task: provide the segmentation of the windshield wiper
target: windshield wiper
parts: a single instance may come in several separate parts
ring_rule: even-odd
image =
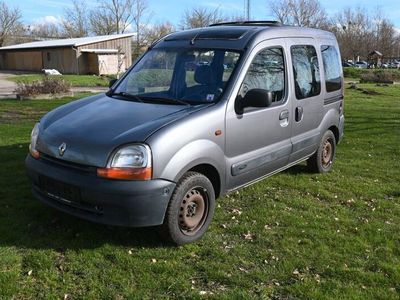
[[[139,102],[143,102],[143,100],[139,97],[133,94],[132,94],[125,92],[116,92],[118,93],[113,93],[109,96],[120,96],[126,98],[133,99]]]
[[[144,100],[152,100],[160,102],[168,103],[173,104],[186,105],[184,106],[191,105],[185,101],[180,100],[178,99],[172,98],[168,98],[152,96],[142,96],[140,97]]]

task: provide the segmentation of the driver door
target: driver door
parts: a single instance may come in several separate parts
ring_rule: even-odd
[[[238,78],[241,84],[237,87],[228,106],[226,116],[226,154],[227,160],[226,169],[228,190],[244,185],[258,179],[283,167],[287,164],[291,151],[291,104],[288,97],[287,54],[285,43],[282,39],[275,39],[261,43],[254,48],[244,67],[244,71]],[[247,107],[241,113],[236,109],[237,103],[250,89],[260,89],[267,90],[273,93],[273,103],[268,107],[257,108]]]

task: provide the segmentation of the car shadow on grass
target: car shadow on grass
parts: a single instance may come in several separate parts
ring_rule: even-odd
[[[285,173],[293,175],[304,174],[311,174],[315,173],[311,171],[307,166],[306,162],[303,162],[303,163],[295,165],[283,171]]]
[[[129,228],[108,226],[89,222],[58,211],[43,204],[32,195],[30,183],[27,176],[24,163],[28,147],[25,143],[0,147],[0,162],[2,166],[0,170],[0,180],[1,184],[0,197],[0,245],[23,248],[46,249],[88,249],[97,248],[109,244],[125,247],[147,247],[151,248],[160,247],[167,247],[172,246],[161,241],[155,228]]]

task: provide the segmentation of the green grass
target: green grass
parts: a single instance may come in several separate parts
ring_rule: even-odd
[[[107,227],[80,220],[47,207],[33,198],[25,175],[24,162],[31,128],[41,114],[70,100],[23,101],[0,100],[0,206],[0,299],[62,299],[66,294],[72,299],[93,299],[212,298],[235,299],[264,298],[291,299],[398,299],[400,291],[400,91],[400,86],[381,87],[359,84],[364,88],[377,90],[381,95],[368,96],[357,90],[346,90],[345,112],[346,116],[345,138],[339,146],[333,172],[323,175],[308,173],[302,164],[218,200],[215,217],[205,237],[197,243],[177,248],[162,244],[152,229],[134,229]]]
[[[65,80],[71,84],[71,86],[78,87],[97,87],[95,86],[104,87],[108,87],[110,79],[116,78],[113,76],[107,76],[85,75],[63,75],[61,76],[52,76],[56,78],[60,78]],[[37,74],[31,74],[29,75],[19,75],[10,77],[7,79],[15,82],[22,81],[30,83],[33,81],[42,79],[45,75]]]

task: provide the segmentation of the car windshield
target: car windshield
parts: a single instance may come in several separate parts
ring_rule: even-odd
[[[240,55],[238,52],[218,49],[219,50],[201,49],[184,49],[153,49],[147,52],[125,77],[112,94],[138,101],[183,104],[195,104],[210,103],[218,101],[224,90],[239,59]]]

